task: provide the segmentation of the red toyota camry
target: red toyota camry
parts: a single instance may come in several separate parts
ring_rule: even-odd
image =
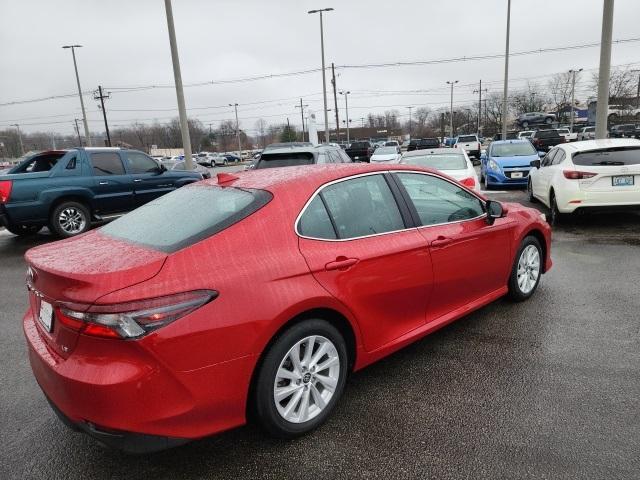
[[[32,370],[52,407],[66,424],[105,443],[132,452],[147,452],[176,445],[244,424],[249,414],[274,436],[291,437],[310,431],[326,419],[341,396],[348,373],[364,367],[464,315],[506,294],[518,302],[534,294],[542,274],[551,267],[549,227],[537,210],[491,201],[435,171],[401,165],[336,164],[251,171],[200,182],[168,194],[101,228],[75,238],[34,248],[27,252],[30,307],[23,320]]]

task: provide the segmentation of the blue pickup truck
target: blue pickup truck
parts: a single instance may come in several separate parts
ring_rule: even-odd
[[[145,153],[134,150],[115,148],[78,148],[67,150],[46,151],[30,156],[0,177],[0,225],[16,235],[27,235],[36,233],[46,225],[53,233],[65,238],[80,234],[90,229],[92,221],[104,221],[119,216],[179,187],[202,179],[201,173],[176,170],[169,171]]]

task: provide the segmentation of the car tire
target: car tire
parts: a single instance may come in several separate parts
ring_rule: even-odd
[[[550,212],[549,219],[549,225],[556,226],[560,224],[564,218],[564,214],[559,211],[555,197],[554,191],[551,191],[550,195],[549,208]]]
[[[34,235],[38,233],[43,227],[42,226],[26,225],[9,225],[5,227],[9,232],[13,234],[21,237]]]
[[[532,187],[532,183],[530,179],[529,180],[527,184],[527,193],[528,201],[531,203],[538,203],[538,199],[533,195]]]
[[[269,434],[278,438],[289,439],[305,434],[322,424],[330,414],[341,396],[346,382],[348,359],[346,343],[339,331],[329,323],[321,319],[309,319],[296,324],[282,333],[269,348],[259,366],[255,380],[253,399],[255,419]],[[305,355],[309,339],[314,339],[309,356]],[[298,367],[294,366],[293,359],[297,349]],[[313,361],[321,348],[327,351]],[[316,365],[325,366],[330,362],[330,366],[316,371]],[[333,392],[327,385],[332,384]]]
[[[488,177],[489,176],[485,175],[483,177],[483,186],[485,191],[489,191],[491,188],[491,186],[488,181]]]
[[[512,301],[521,302],[531,297],[538,287],[543,268],[544,261],[542,248],[537,238],[533,236],[527,236],[522,240],[515,257],[508,283],[508,296]]]
[[[83,233],[89,230],[91,226],[91,219],[89,210],[84,204],[74,201],[65,201],[56,206],[53,210],[50,217],[50,229],[58,236],[62,238],[69,238]]]

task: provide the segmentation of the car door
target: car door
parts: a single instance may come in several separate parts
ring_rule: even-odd
[[[357,319],[366,351],[373,351],[411,331],[424,325],[427,305],[432,287],[433,279],[428,248],[419,232],[410,225],[411,221],[405,203],[398,204],[391,188],[398,189],[382,172],[358,176],[332,183],[321,189],[306,206],[297,225],[300,249],[314,277],[328,292],[344,304]]]
[[[471,303],[505,287],[510,272],[513,254],[511,242],[513,222],[506,218],[497,219],[491,226],[486,220],[484,201],[460,186],[436,175],[416,172],[395,172],[393,176],[406,197],[425,244],[429,248],[433,272],[433,289],[427,311],[427,321],[433,321],[456,310],[463,309]]]
[[[548,205],[549,199],[548,193],[549,193],[550,182],[552,173],[551,168],[553,164],[554,158],[558,153],[559,149],[557,148],[552,148],[542,159],[540,168],[537,175],[537,182],[536,191],[538,196]]]
[[[120,151],[88,151],[87,155],[93,172],[93,184],[92,188],[94,195],[93,203],[94,213],[101,215],[125,212],[134,209],[134,199],[133,178],[126,172]]]
[[[132,150],[123,152],[126,158],[128,170],[133,178],[135,196],[134,201],[136,207],[143,205],[154,199],[175,189],[175,178],[170,175],[165,174],[160,168],[156,161],[142,152]]]

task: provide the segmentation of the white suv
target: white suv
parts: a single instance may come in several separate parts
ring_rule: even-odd
[[[551,212],[550,223],[555,224],[562,215],[585,209],[620,207],[637,207],[640,211],[640,141],[635,139],[604,139],[562,144],[551,149],[542,160],[533,161],[528,180],[528,198],[533,202],[538,200],[548,206]]]

